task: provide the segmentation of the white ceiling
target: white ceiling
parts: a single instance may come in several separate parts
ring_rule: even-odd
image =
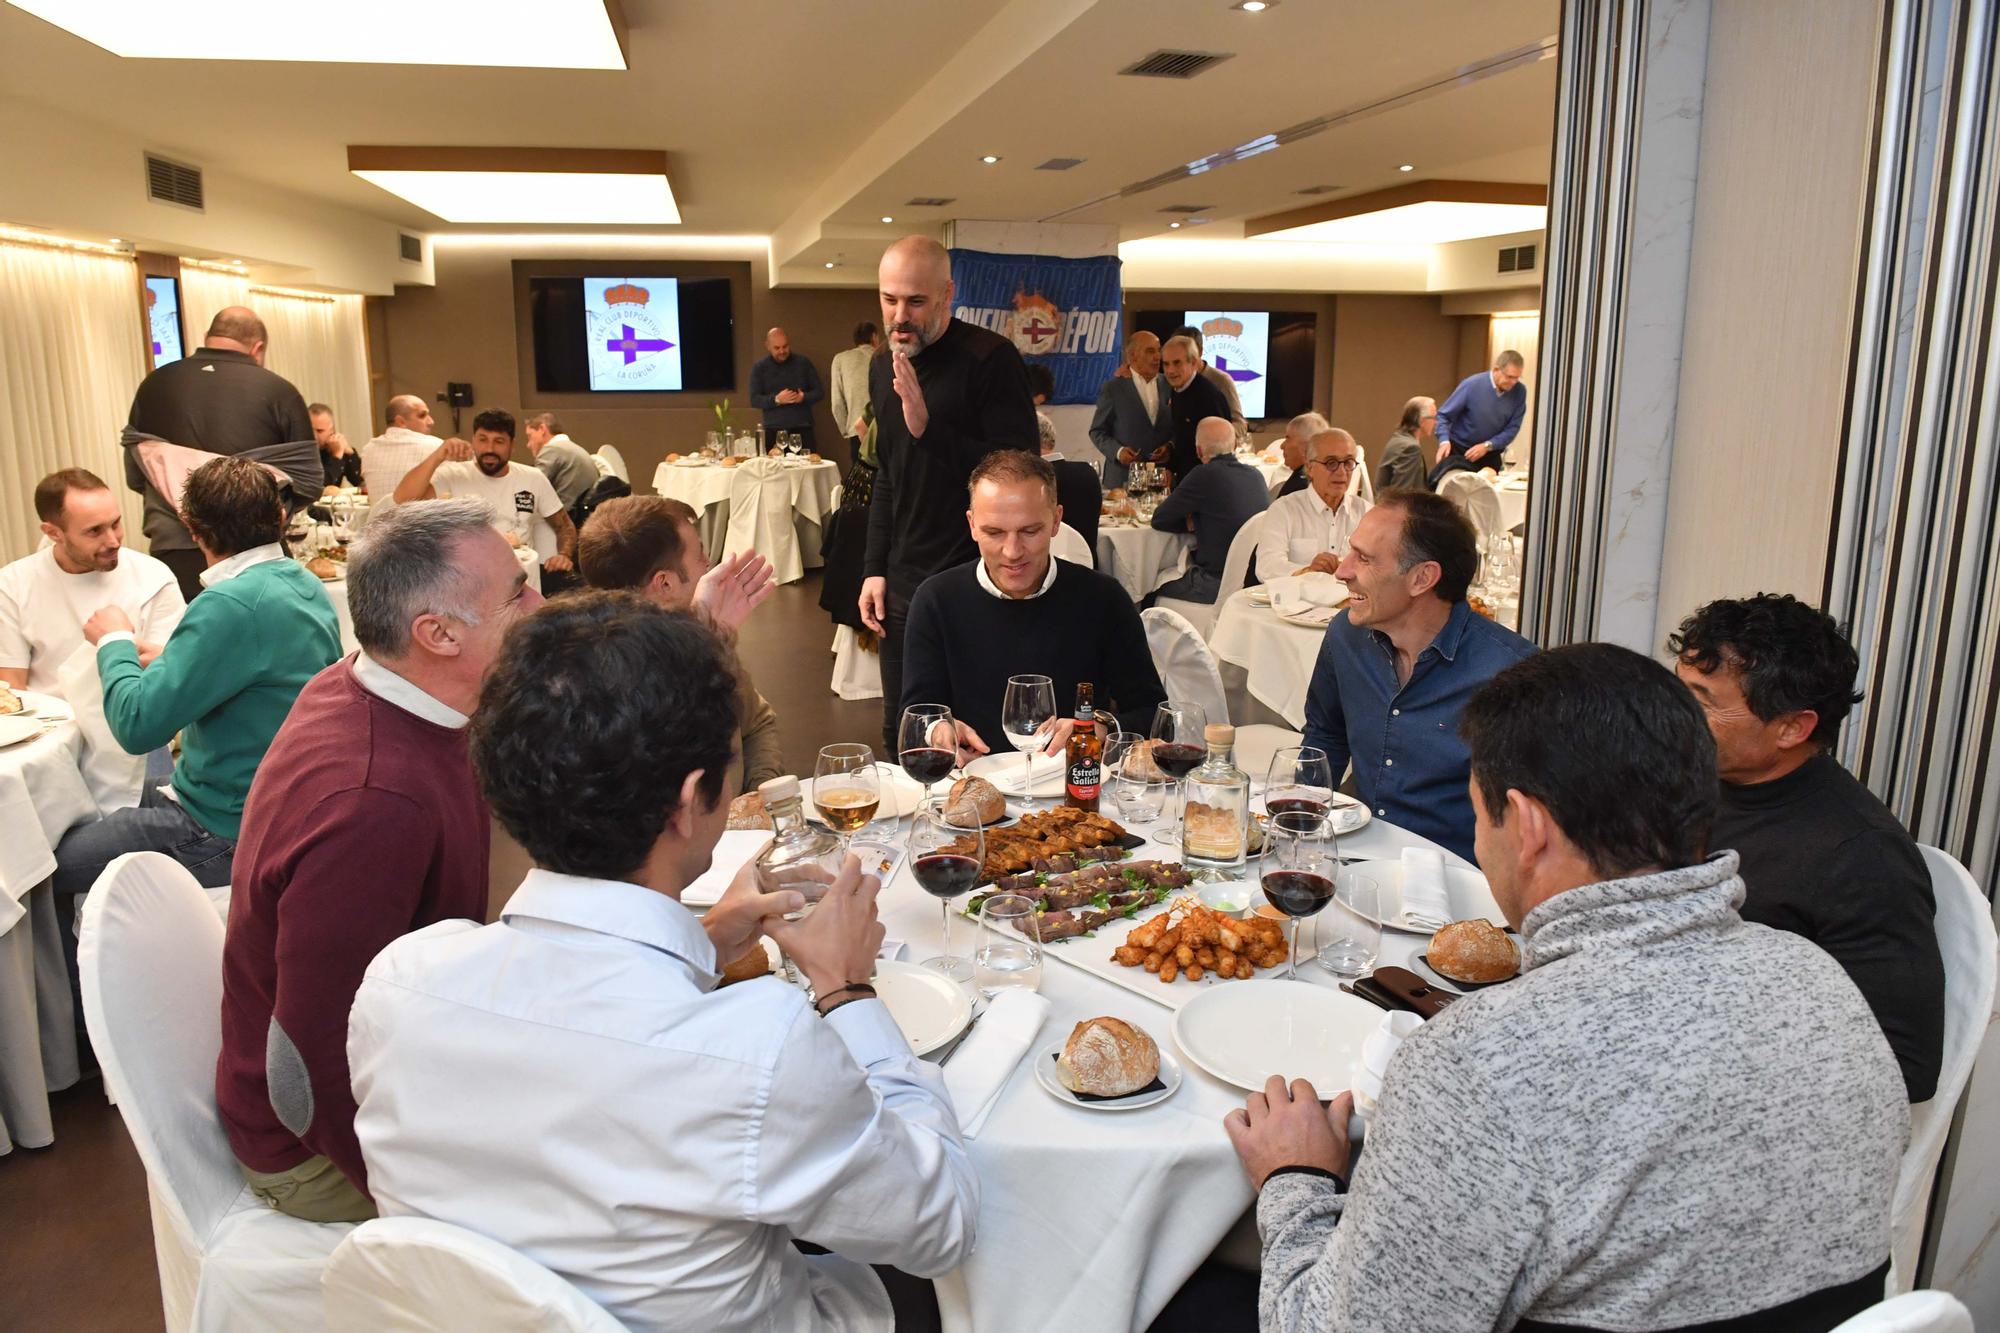
[[[1167,234],[1168,204],[1212,204],[1209,223],[1186,233],[1240,234],[1241,219],[1313,202],[1295,191],[1327,183],[1348,194],[1429,177],[1545,182],[1556,65],[1548,58],[1482,80],[1451,82],[1454,73],[1555,33],[1560,0],[1494,6],[1475,0],[1288,0],[1257,16],[1230,9],[1228,0],[1010,0],[996,5],[867,0],[623,0],[631,69],[611,72],[120,59],[10,6],[0,5],[0,50],[8,51],[9,94],[136,136],[168,155],[417,228],[460,231],[348,174],[347,144],[664,148],[685,232],[774,234],[778,262],[861,269],[890,237],[958,217],[1113,224],[1124,239]],[[1239,163],[1129,197],[1105,198],[1134,183],[1265,134],[1431,84],[1439,90]],[[1118,77],[1118,69],[1162,47],[1235,53],[1190,82]],[[1051,156],[1086,159],[1066,173],[1033,170]],[[914,195],[952,196],[944,209],[910,209]]]

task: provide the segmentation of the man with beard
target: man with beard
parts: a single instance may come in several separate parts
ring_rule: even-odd
[[[405,475],[393,495],[398,505],[436,498],[475,498],[487,502],[495,512],[494,526],[513,546],[533,548],[541,563],[545,594],[571,585],[578,531],[548,477],[536,468],[511,462],[516,426],[512,414],[498,409],[481,412],[474,418],[472,443],[448,439]]]
[[[960,515],[971,471],[985,455],[997,449],[1039,450],[1039,434],[1023,359],[1009,339],[952,317],[953,288],[947,251],[929,237],[909,236],[890,246],[879,265],[879,290],[890,354],[870,363],[870,398],[876,420],[879,467],[870,506],[868,541],[858,608],[866,626],[880,635],[886,745],[893,753],[900,714],[904,633],[911,598],[926,577],[974,559],[978,549]]]

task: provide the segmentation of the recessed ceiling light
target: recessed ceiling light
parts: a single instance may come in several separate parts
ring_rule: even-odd
[[[1234,9],[1249,13],[1260,13],[1274,6],[1280,0],[1241,0],[1230,7]]]
[[[836,266],[835,262],[831,261],[826,261],[823,266],[826,269],[830,270],[835,268]]]
[[[189,22],[189,7],[148,0],[8,0],[12,5],[122,57],[179,59],[627,70],[619,29],[603,0],[538,0],[533,4],[493,4],[491,0],[430,0],[418,5],[386,0],[294,0],[280,5],[258,0],[207,0],[200,8],[201,22]]]
[[[233,266],[241,268],[246,266],[244,261],[240,259],[234,259],[229,261]]]
[[[115,245],[122,245],[126,243],[123,238],[111,237],[113,238],[108,238],[108,244]]]
[[[1001,160],[999,156],[989,154],[982,156],[981,160],[983,164],[991,165],[996,164]]]
[[[1397,171],[1407,173],[1414,170],[1413,164],[1405,164],[1399,166]]]
[[[880,218],[881,223],[887,224],[895,222],[893,216],[885,215]]]
[[[1168,224],[1171,229],[1178,229],[1182,227],[1182,223],[1179,221],[1175,221]]]
[[[349,171],[451,223],[675,224],[681,220],[666,173],[666,154],[651,150],[349,146]]]

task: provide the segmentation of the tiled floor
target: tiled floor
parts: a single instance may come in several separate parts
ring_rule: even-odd
[[[152,1329],[162,1322],[143,1172],[115,1109],[108,1106],[95,1080],[55,1098],[56,1144],[43,1150],[18,1149],[0,1161],[0,1330],[22,1333]],[[787,768],[808,776],[820,746],[842,740],[880,741],[881,704],[843,702],[829,692],[831,623],[818,605],[819,579],[811,575],[802,583],[779,589],[742,629],[739,652],[779,716]]]

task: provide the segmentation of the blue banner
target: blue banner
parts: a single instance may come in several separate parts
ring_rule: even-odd
[[[1094,404],[1103,383],[1114,375],[1121,358],[1121,262],[1116,256],[1074,259],[954,249],[950,251],[954,287],[954,317],[1010,337],[1027,362],[1047,366],[1055,380],[1054,404]]]

